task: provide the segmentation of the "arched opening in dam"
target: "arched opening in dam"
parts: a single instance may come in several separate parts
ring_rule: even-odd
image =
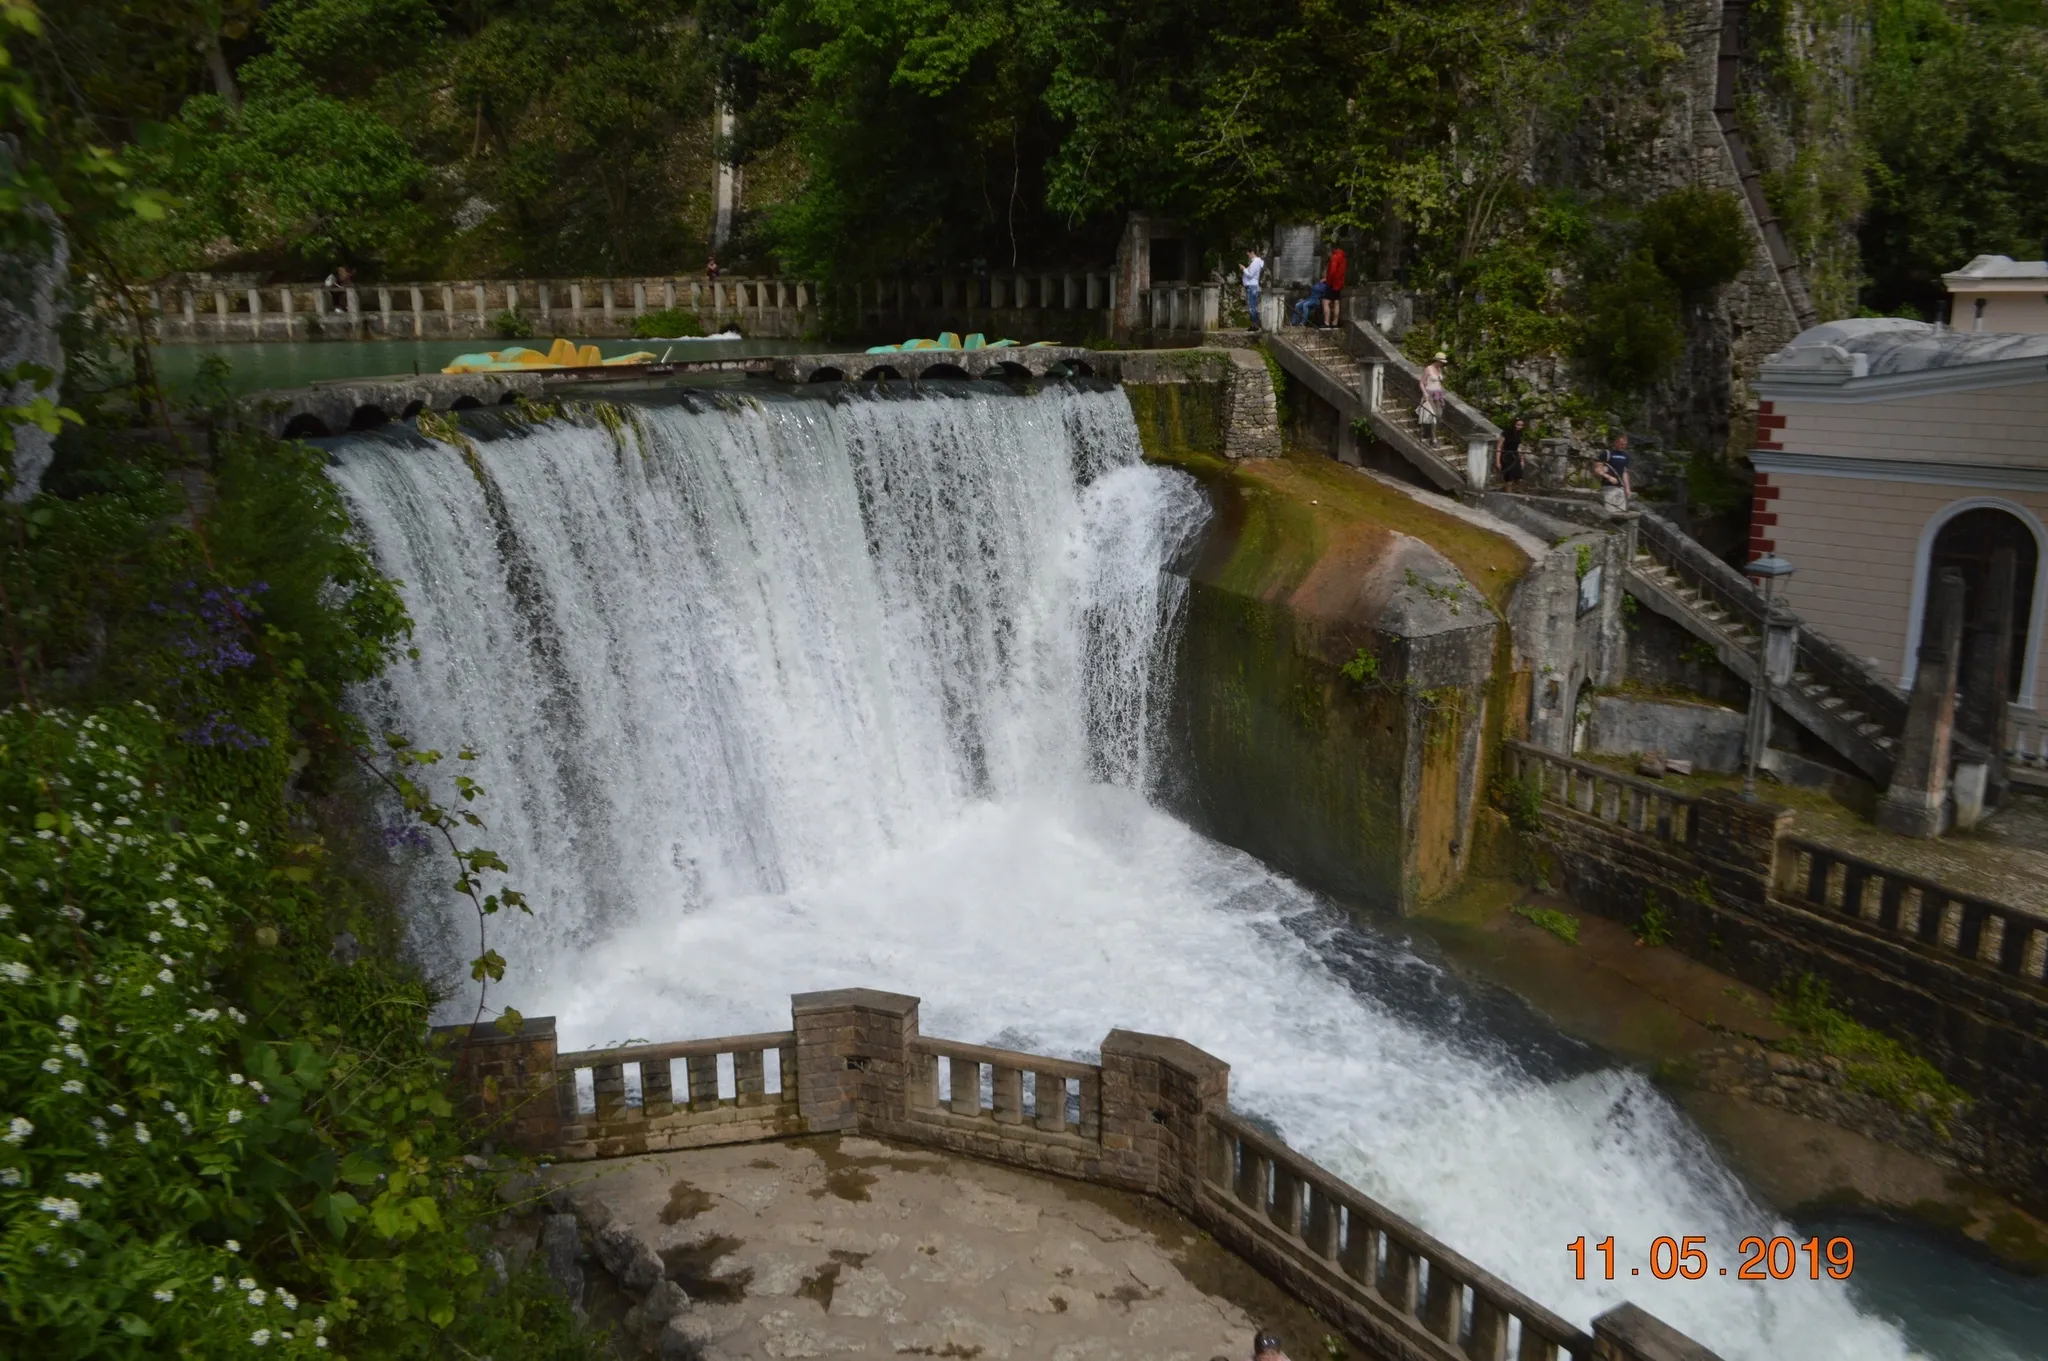
[[[1645,1079],[1485,995],[1245,853],[1206,838],[1175,815],[1176,750],[1169,717],[1190,555],[1210,510],[1191,477],[1144,462],[1128,401],[1117,387],[1050,382],[1031,393],[996,384],[854,386],[825,395],[693,396],[637,408],[623,427],[565,419],[480,436],[473,458],[394,426],[336,440],[330,470],[383,571],[403,582],[419,653],[354,698],[366,720],[443,750],[474,746],[488,832],[535,915],[492,925],[510,967],[498,1000],[558,1018],[565,1046],[772,1029],[793,991],[862,985],[918,994],[932,1032],[1034,1052],[1084,1055],[1115,1024],[1185,1038],[1230,1062],[1236,1106],[1525,1292],[1581,1323],[1626,1297],[1730,1358],[1878,1359],[1912,1354],[1896,1324],[1862,1310],[1842,1282],[1574,1280],[1568,1240],[1703,1235],[1720,1245],[1779,1230],[1683,1115]],[[462,958],[475,920],[444,914],[423,868],[415,943],[429,961]]]

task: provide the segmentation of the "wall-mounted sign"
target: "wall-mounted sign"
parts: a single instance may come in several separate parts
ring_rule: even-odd
[[[1603,566],[1595,566],[1590,568],[1579,580],[1578,603],[1578,613],[1582,615],[1599,607],[1601,598]]]

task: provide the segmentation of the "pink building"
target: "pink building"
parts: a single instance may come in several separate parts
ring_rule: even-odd
[[[2034,711],[2048,708],[2048,680],[2041,661],[2048,591],[2038,579],[2048,544],[2048,308],[2043,306],[2035,333],[1968,330],[1889,318],[1837,321],[1804,332],[1762,366],[1750,556],[1774,552],[1797,564],[1790,594],[1794,608],[1819,629],[1905,688],[1912,682],[1929,583],[1948,565],[1960,568],[1966,581],[1966,631],[1983,622],[1992,554],[2009,545],[2016,557],[2008,694],[2024,753],[2037,751],[2043,733]],[[2012,293],[1992,293],[1983,313],[2011,324],[2036,318]],[[1956,293],[1954,315],[1974,321],[1976,292]],[[1967,270],[1948,277],[1974,289],[1984,280]],[[2048,266],[2008,266],[2043,271],[2035,285],[2048,289]]]

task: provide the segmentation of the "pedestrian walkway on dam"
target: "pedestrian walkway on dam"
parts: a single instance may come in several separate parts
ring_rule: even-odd
[[[558,1167],[549,1175],[580,1203],[582,1219],[615,1217],[653,1248],[693,1302],[668,1325],[665,1347],[644,1327],[621,1325],[621,1340],[666,1355],[694,1346],[704,1361],[851,1356],[1025,1358],[1076,1361],[1200,1361],[1245,1356],[1256,1327],[1279,1330],[1295,1355],[1327,1355],[1314,1315],[1176,1215],[1147,1198],[863,1137],[829,1136],[792,1142],[733,1145]]]

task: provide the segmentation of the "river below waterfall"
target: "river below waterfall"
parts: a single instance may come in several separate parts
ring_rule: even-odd
[[[1757,1205],[1685,1118],[1646,1081],[1360,924],[1249,856],[1198,836],[1149,797],[1170,757],[1156,732],[1181,590],[1169,567],[1201,527],[1207,501],[1183,474],[1146,466],[1121,392],[1052,386],[1031,395],[939,383],[913,393],[701,395],[634,409],[625,430],[563,422],[481,438],[475,461],[397,428],[334,440],[332,473],[383,570],[403,581],[419,655],[356,697],[367,719],[447,751],[473,744],[489,833],[536,915],[493,924],[494,944],[512,963],[498,1000],[557,1018],[565,1047],[784,1028],[790,992],[858,984],[919,995],[927,1034],[1084,1057],[1114,1025],[1184,1037],[1230,1062],[1233,1104],[1510,1282],[1579,1322],[1630,1298],[1735,1361],[1873,1361],[1916,1354],[1895,1315],[1921,1319],[1913,1338],[1943,1358],[2033,1357],[2015,1336],[1924,1326],[1970,1305],[1913,1299],[1913,1272],[1893,1273],[1882,1290],[1824,1280],[1657,1282],[1646,1268],[1652,1238],[1703,1235],[1717,1268],[1749,1234],[1794,1233]],[[433,894],[446,867],[423,864],[416,937],[429,961],[462,959],[475,926]],[[1565,1243],[1615,1236],[1622,1281],[1575,1281]],[[1989,1350],[1954,1351],[1933,1338],[1993,1336]]]

